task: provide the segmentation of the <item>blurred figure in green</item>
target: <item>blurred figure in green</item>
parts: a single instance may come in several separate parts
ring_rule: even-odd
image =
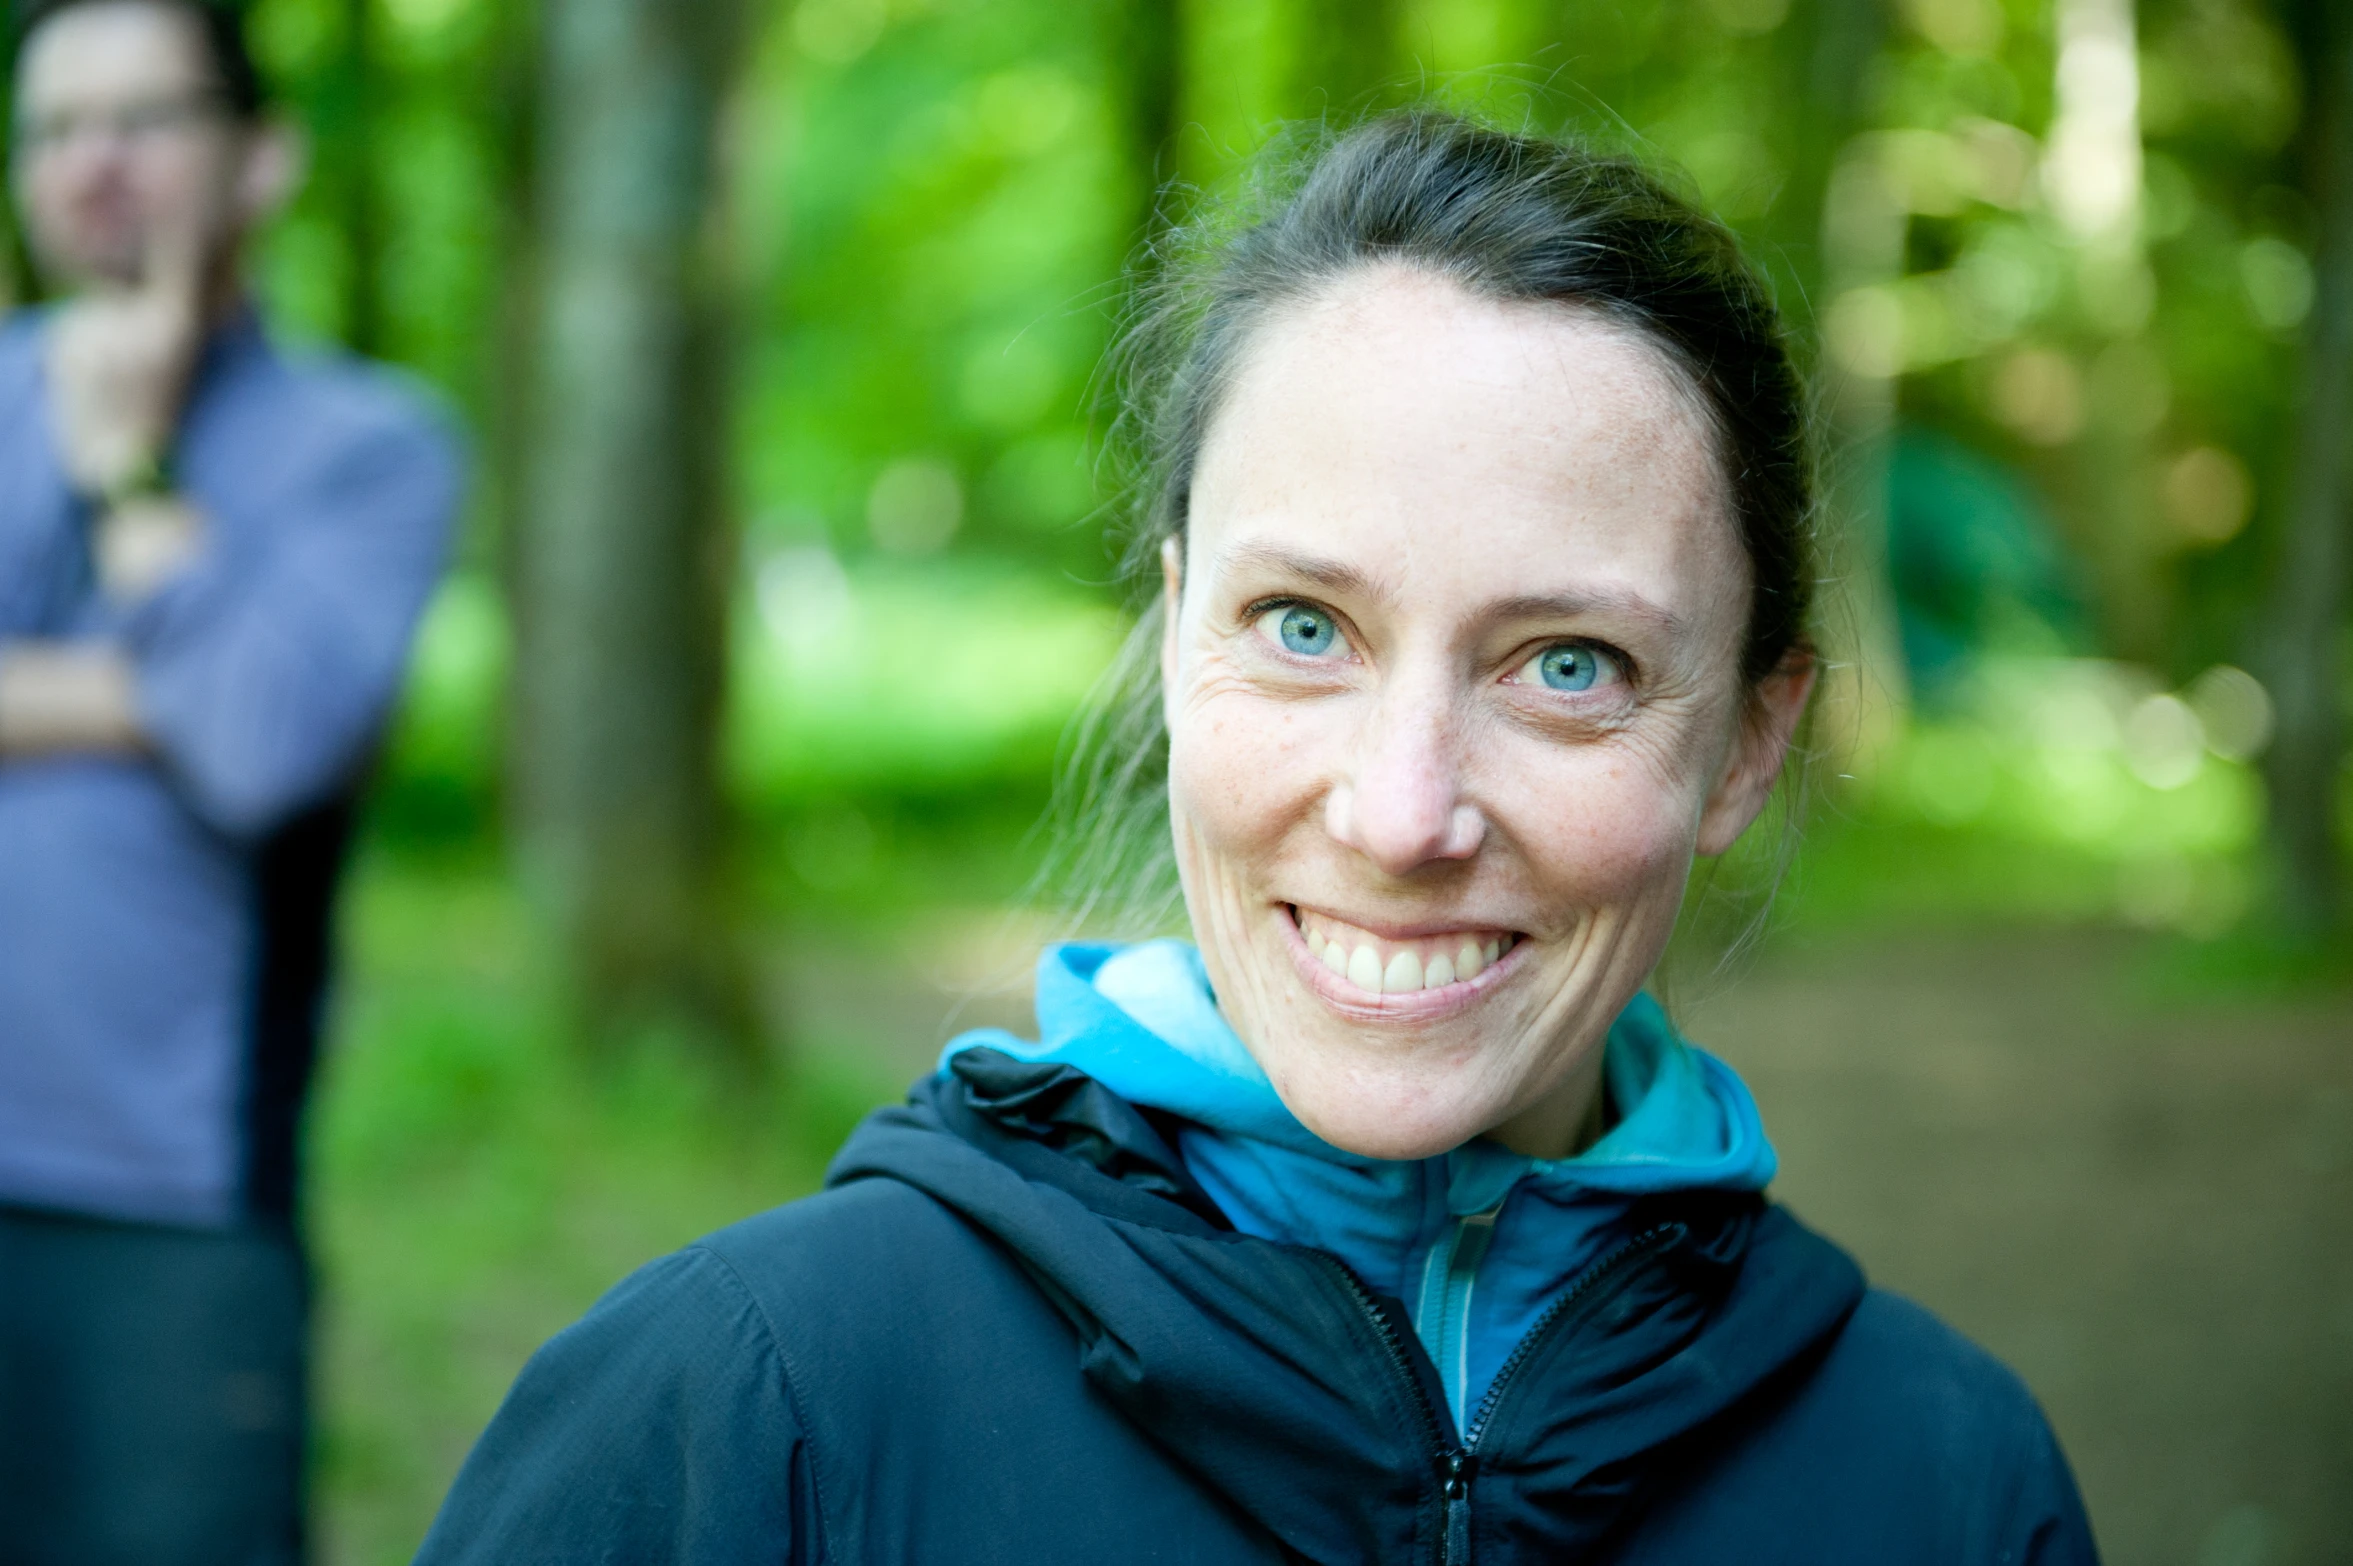
[[[1907,674],[1917,698],[1935,708],[1963,699],[1972,667],[1988,653],[2035,656],[2086,655],[2092,644],[2080,566],[2068,553],[2038,497],[2016,472],[1947,435],[1925,427],[1905,427],[1891,443],[1888,501],[1889,562]]]
[[[17,200],[35,257],[64,300],[0,329],[0,1563],[268,1563],[301,1557],[308,1283],[296,1222],[296,1128],[315,1048],[349,796],[396,691],[413,626],[441,565],[461,480],[453,444],[417,397],[369,366],[283,360],[267,342],[239,276],[245,237],[289,195],[300,169],[298,142],[269,118],[236,12],[186,0],[38,0],[20,15],[12,154]]]

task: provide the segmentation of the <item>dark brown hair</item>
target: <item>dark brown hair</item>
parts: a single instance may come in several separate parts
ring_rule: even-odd
[[[1767,285],[1723,226],[1640,162],[1560,138],[1508,132],[1425,106],[1393,112],[1341,131],[1312,130],[1305,150],[1278,153],[1256,196],[1170,231],[1147,256],[1135,315],[1115,357],[1115,448],[1129,466],[1135,503],[1127,563],[1144,621],[1079,734],[1077,755],[1058,804],[1066,831],[1053,874],[1067,879],[1080,923],[1109,903],[1157,924],[1173,909],[1164,817],[1164,742],[1157,674],[1159,548],[1186,530],[1196,466],[1204,441],[1255,335],[1274,313],[1318,296],[1351,274],[1376,265],[1408,265],[1451,279],[1477,297],[1588,310],[1654,344],[1685,379],[1715,431],[1733,514],[1751,566],[1753,589],[1740,670],[1752,686],[1809,645],[1815,571],[1815,473],[1807,399]]]
[[[138,0],[187,15],[196,25],[224,104],[237,119],[250,121],[258,117],[269,100],[266,84],[254,60],[245,35],[244,7],[229,0]],[[41,26],[61,13],[101,0],[19,0],[13,41],[18,59],[28,41]]]
[[[1348,274],[1382,262],[1427,269],[1489,300],[1572,305],[1629,328],[1663,351],[1697,390],[1722,442],[1726,478],[1755,583],[1742,663],[1750,681],[1764,677],[1803,639],[1811,600],[1813,489],[1805,399],[1766,284],[1722,226],[1638,163],[1562,140],[1501,132],[1444,111],[1413,109],[1373,118],[1313,153],[1297,188],[1263,217],[1163,276],[1130,341],[1126,394],[1139,417],[1146,503],[1139,543],[1156,559],[1160,539],[1184,531],[1199,449],[1249,341],[1270,313],[1320,293]]]

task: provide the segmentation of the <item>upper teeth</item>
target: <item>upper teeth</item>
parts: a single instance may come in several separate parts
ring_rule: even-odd
[[[1485,931],[1464,931],[1407,942],[1386,941],[1332,919],[1300,909],[1297,916],[1310,953],[1357,988],[1372,994],[1408,993],[1473,980],[1516,942],[1517,936]]]

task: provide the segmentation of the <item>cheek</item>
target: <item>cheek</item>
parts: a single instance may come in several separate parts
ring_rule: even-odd
[[[228,182],[223,162],[209,147],[191,146],[159,148],[137,168],[136,185],[143,200],[152,206],[165,205],[184,207],[216,197]]]
[[[1205,849],[1230,857],[1270,853],[1321,800],[1322,778],[1313,760],[1330,742],[1321,725],[1300,707],[1230,692],[1189,699],[1172,718],[1169,764],[1171,810]]]
[[[52,217],[68,205],[76,185],[69,170],[63,167],[64,159],[51,158],[39,164],[32,170],[20,176],[20,182],[27,204],[37,212]]]
[[[1529,872],[1550,902],[1575,916],[1600,908],[1629,905],[1666,892],[1678,895],[1695,849],[1696,805],[1683,790],[1661,780],[1654,771],[1629,758],[1588,755],[1564,766],[1556,756],[1542,785],[1499,794],[1499,824],[1518,845]]]

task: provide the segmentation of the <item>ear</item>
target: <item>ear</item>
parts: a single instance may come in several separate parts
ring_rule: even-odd
[[[1761,813],[1779,776],[1816,681],[1819,666],[1810,650],[1794,650],[1747,695],[1742,716],[1721,772],[1702,810],[1696,847],[1700,854],[1710,856],[1726,853]]]
[[[1182,535],[1173,534],[1163,541],[1160,552],[1163,571],[1162,632],[1160,655],[1164,696],[1175,689],[1178,661],[1180,608],[1182,583],[1184,541]]]
[[[249,131],[233,188],[233,202],[238,225],[247,231],[271,219],[293,199],[308,171],[310,145],[300,129],[288,121],[270,118]]]

